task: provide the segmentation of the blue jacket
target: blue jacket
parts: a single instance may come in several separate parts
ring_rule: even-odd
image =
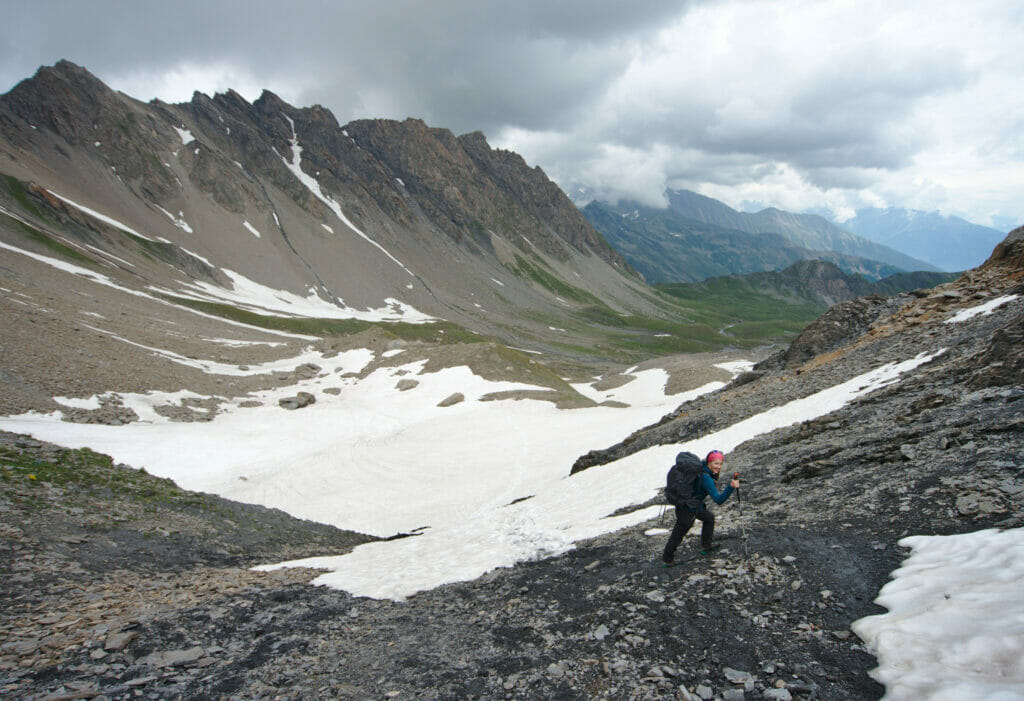
[[[698,480],[694,483],[693,492],[693,496],[702,502],[707,496],[711,496],[715,503],[721,505],[727,500],[734,490],[730,483],[722,492],[718,491],[714,476],[706,462],[704,462],[703,471]],[[702,503],[697,511],[699,513],[707,507]]]

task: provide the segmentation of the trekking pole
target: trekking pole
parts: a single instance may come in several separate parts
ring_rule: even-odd
[[[743,522],[743,515],[742,502],[740,494],[740,489],[736,487],[737,504],[738,504],[740,520],[741,532],[743,537],[745,556],[749,557],[747,536]],[[734,480],[738,480],[739,474],[738,472],[734,472],[733,477]]]

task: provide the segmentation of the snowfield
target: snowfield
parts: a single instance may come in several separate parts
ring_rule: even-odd
[[[398,600],[445,583],[472,579],[499,567],[564,552],[580,541],[656,518],[659,506],[629,509],[655,498],[677,451],[730,450],[754,436],[832,412],[854,399],[888,385],[943,351],[885,365],[815,394],[766,411],[690,443],[655,447],[569,477],[570,467],[579,455],[652,423],[684,401],[722,386],[715,382],[683,395],[665,395],[666,373],[661,370],[636,371],[631,382],[606,392],[581,384],[578,391],[598,401],[612,399],[630,406],[563,410],[540,400],[482,401],[487,393],[538,388],[516,383],[486,381],[462,366],[424,374],[421,361],[378,369],[361,379],[354,377],[376,358],[371,350],[353,350],[328,358],[309,352],[286,361],[247,369],[254,373],[315,361],[324,370],[318,377],[256,396],[263,405],[247,409],[231,403],[212,422],[174,423],[154,412],[153,406],[184,399],[183,393],[126,395],[122,399],[143,419],[121,427],[63,422],[60,412],[0,418],[0,427],[71,447],[89,447],[191,489],[281,509],[295,516],[379,536],[406,533],[411,537],[365,544],[346,554],[267,564],[257,569],[308,567],[326,570],[312,583],[346,590],[358,596]],[[1024,699],[1024,599],[1018,585],[1024,573],[1024,537],[1019,529],[956,536],[908,538],[901,542],[915,551],[877,600],[891,612],[862,619],[854,629],[877,653],[880,664],[874,673],[893,699]],[[298,391],[313,392],[318,401],[300,411],[284,411],[276,402]],[[99,397],[57,400],[70,407],[98,406]],[[438,404],[457,391],[465,400],[445,408]],[[197,361],[207,373],[227,372],[224,366]],[[416,379],[416,387],[398,390],[399,379]],[[725,366],[737,374],[745,365]]]

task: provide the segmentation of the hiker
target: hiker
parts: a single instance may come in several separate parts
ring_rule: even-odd
[[[666,496],[675,507],[676,521],[663,553],[663,562],[667,565],[675,564],[674,553],[696,518],[702,521],[701,536],[702,554],[707,554],[718,547],[712,544],[715,519],[713,512],[707,508],[704,502],[707,496],[711,496],[715,503],[721,505],[740,486],[738,478],[734,477],[722,492],[718,491],[716,482],[724,462],[724,453],[713,449],[702,462],[694,453],[682,452],[677,455],[675,464],[669,473]]]

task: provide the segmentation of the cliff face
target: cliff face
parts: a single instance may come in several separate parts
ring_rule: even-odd
[[[487,234],[497,235],[515,245],[521,245],[520,237],[557,260],[567,260],[572,250],[587,255],[595,254],[617,269],[631,271],[629,265],[590,225],[566,196],[538,167],[530,169],[520,155],[508,151],[492,149],[480,131],[456,137],[448,129],[429,128],[422,120],[408,119],[401,122],[390,120],[359,120],[346,125],[344,129],[356,146],[371,154],[423,213],[452,239],[459,242],[484,240]]]

